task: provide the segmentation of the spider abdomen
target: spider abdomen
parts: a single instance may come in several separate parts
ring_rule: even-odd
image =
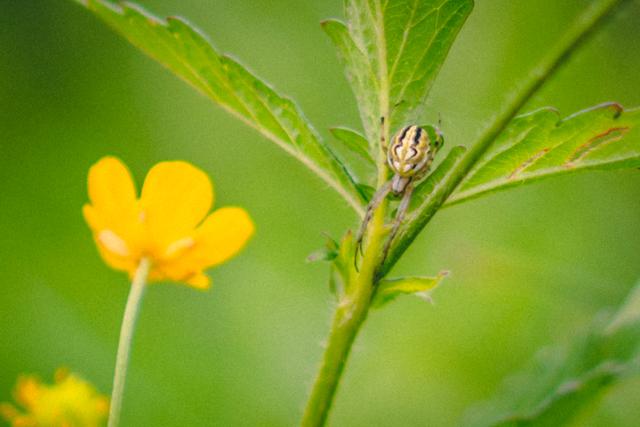
[[[433,157],[428,133],[420,127],[415,125],[411,125],[403,128],[393,139],[388,149],[387,155],[389,167],[397,174],[404,178],[416,175],[428,168]]]

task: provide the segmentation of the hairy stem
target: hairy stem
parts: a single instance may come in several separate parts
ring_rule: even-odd
[[[544,84],[596,30],[600,28],[613,13],[615,9],[627,0],[596,0],[575,21],[565,35],[556,46],[552,48],[536,67],[532,71],[517,91],[513,92],[497,114],[490,121],[490,125],[483,131],[478,140],[436,188],[422,210],[417,217],[398,237],[397,242],[393,247],[381,271],[382,275],[386,274],[395,264],[413,241],[471,170],[476,163],[522,108],[536,93]]]
[[[121,408],[131,345],[135,324],[146,285],[148,275],[150,266],[150,261],[146,258],[142,258],[134,276],[129,294],[121,327],[114,377],[108,423],[108,427],[116,427],[119,423]]]
[[[346,289],[351,290],[341,300],[335,312],[320,370],[314,383],[303,417],[301,425],[305,427],[314,427],[321,426],[325,424],[341,376],[353,343],[361,326],[366,318],[374,289],[374,276],[378,266],[385,234],[384,227],[384,213],[387,203],[383,203],[381,207],[376,210],[369,227],[367,248],[361,264],[359,273],[353,277],[353,283],[348,283]]]
[[[376,273],[379,269],[385,234],[385,220],[387,203],[384,199],[375,211],[367,230],[366,246],[359,272],[350,276],[350,283],[345,284],[346,294],[342,298],[335,312],[320,369],[315,380],[301,423],[302,427],[317,427],[325,424],[344,368],[354,341],[368,313],[375,288]],[[380,104],[381,124],[379,132],[380,144],[378,152],[378,166],[377,187],[379,188],[385,184],[388,178],[385,147],[388,140],[388,120],[389,110],[387,70],[383,67],[380,74],[381,89]],[[378,30],[378,47],[381,63],[386,64],[386,48],[383,30]],[[376,16],[381,17],[382,13],[377,2]]]

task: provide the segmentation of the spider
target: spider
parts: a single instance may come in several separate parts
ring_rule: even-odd
[[[415,184],[425,177],[429,171],[433,160],[437,152],[444,143],[444,138],[438,127],[428,125],[424,126],[410,125],[401,129],[392,140],[390,146],[386,146],[383,134],[381,131],[381,144],[387,155],[387,164],[394,174],[392,179],[380,187],[373,196],[368,206],[362,223],[357,235],[356,258],[358,249],[363,254],[362,243],[366,229],[375,211],[380,204],[390,193],[397,198],[401,197],[389,236],[383,250],[382,263],[386,259],[389,249],[407,210]],[[384,125],[384,118],[381,118],[381,124]]]

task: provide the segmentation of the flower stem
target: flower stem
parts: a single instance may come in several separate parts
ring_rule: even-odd
[[[135,324],[144,292],[150,267],[150,260],[146,258],[142,258],[134,275],[126,306],[120,333],[116,362],[111,400],[108,423],[108,427],[116,427],[119,423],[130,351]]]

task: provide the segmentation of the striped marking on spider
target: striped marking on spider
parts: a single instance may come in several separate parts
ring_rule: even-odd
[[[381,139],[381,145],[386,149],[388,166],[394,173],[393,178],[380,187],[373,196],[368,206],[362,223],[357,235],[356,258],[358,250],[363,253],[362,242],[368,225],[376,209],[389,194],[401,198],[392,225],[391,231],[383,249],[382,263],[385,260],[392,242],[395,237],[409,205],[415,184],[426,176],[437,153],[444,143],[443,135],[438,128],[430,125],[425,126],[409,125],[401,129],[393,138],[390,145],[386,148],[383,135]],[[384,125],[384,117],[380,123]]]

